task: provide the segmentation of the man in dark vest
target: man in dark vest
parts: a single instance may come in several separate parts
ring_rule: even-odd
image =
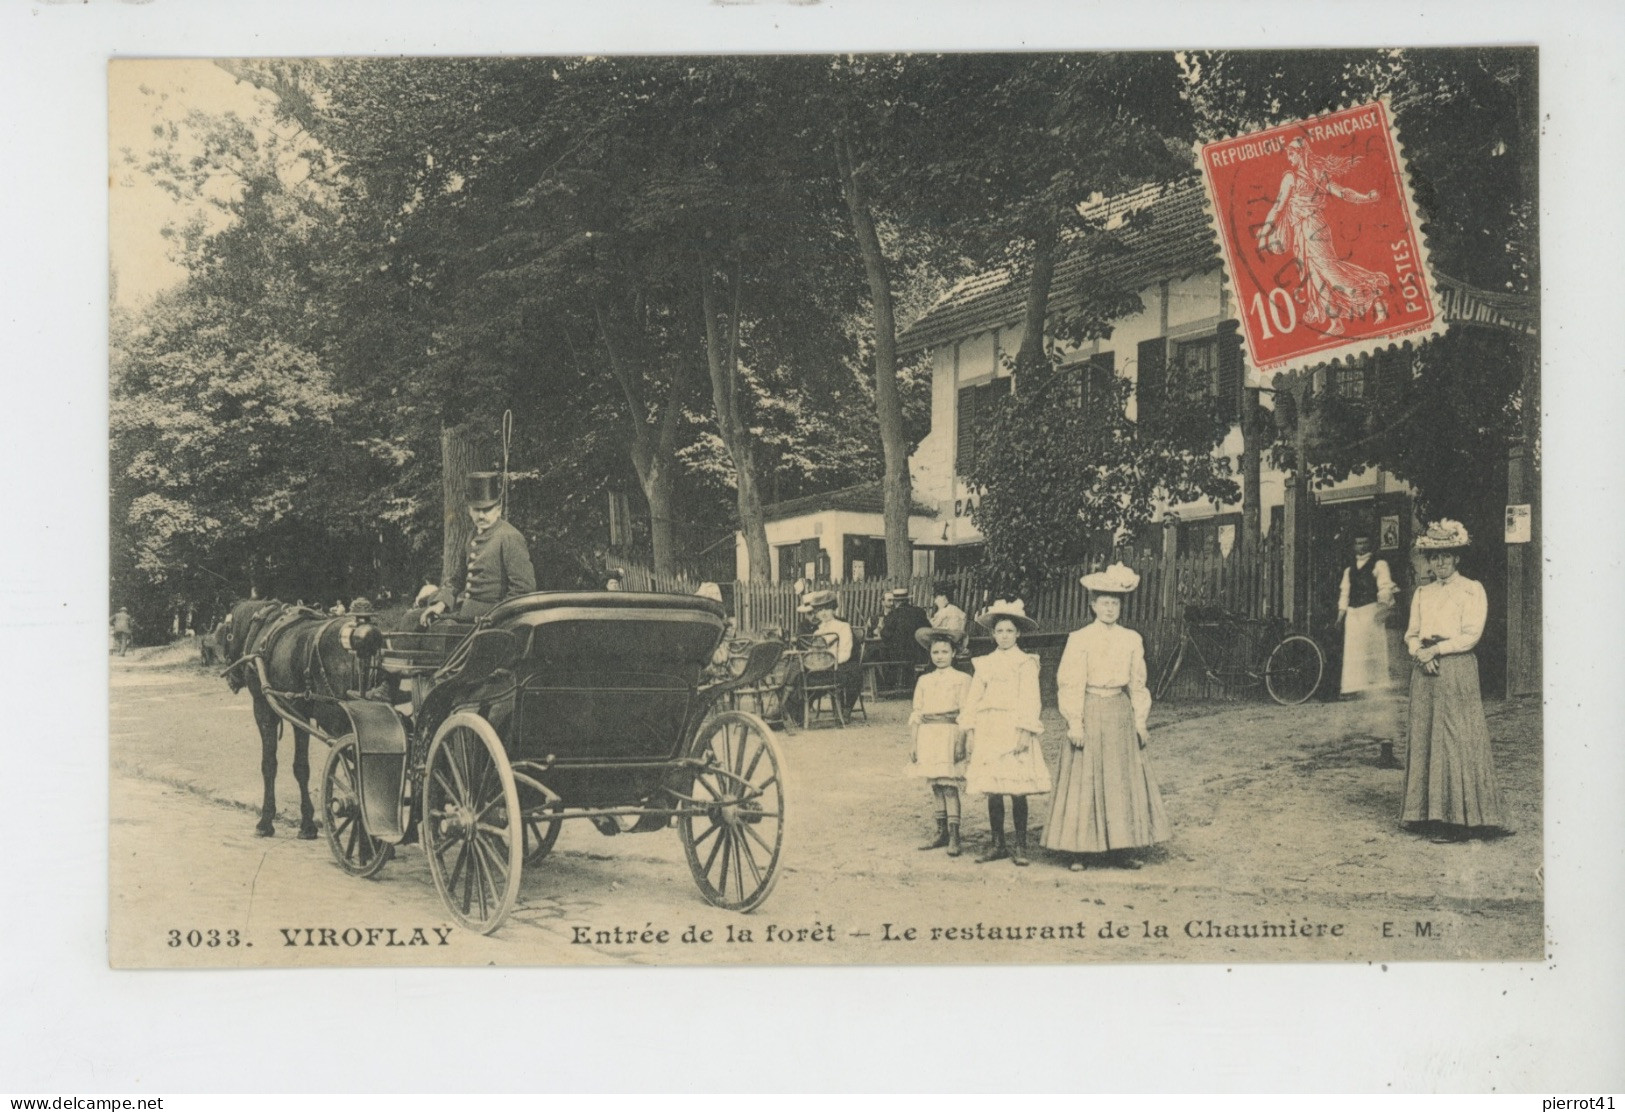
[[[466,481],[466,502],[476,531],[468,543],[466,564],[441,593],[440,597],[425,609],[420,620],[424,625],[442,613],[459,620],[471,621],[486,614],[507,599],[536,591],[536,578],[526,542],[517,529],[503,519],[501,506],[502,484],[499,472],[478,472],[469,475]]]
[[[1396,588],[1386,562],[1373,555],[1370,534],[1362,533],[1353,538],[1354,555],[1343,570],[1340,584],[1337,621],[1344,633],[1341,691],[1344,696],[1373,697],[1373,711],[1380,718],[1385,710],[1381,696],[1391,689],[1386,619],[1394,603]],[[1374,734],[1381,743],[1379,763],[1382,767],[1397,767],[1388,722],[1372,722]]]
[[[930,627],[931,622],[924,609],[913,602],[906,586],[887,591],[888,600],[893,604],[884,616],[880,635],[885,659],[891,673],[889,687],[912,694],[918,666],[929,659],[914,636],[919,629]]]

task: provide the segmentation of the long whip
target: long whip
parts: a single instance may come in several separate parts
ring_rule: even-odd
[[[507,501],[509,478],[509,463],[513,426],[513,411],[509,409],[504,412],[502,420],[502,448],[503,452],[502,467],[501,503],[503,516],[507,517],[508,509]]]

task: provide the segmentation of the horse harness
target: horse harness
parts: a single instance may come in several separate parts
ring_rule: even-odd
[[[262,662],[269,655],[277,637],[294,622],[308,618],[324,618],[322,614],[310,608],[271,602],[251,615],[243,641],[243,655],[222,672],[235,692],[243,686],[242,669],[251,663]],[[307,682],[306,696],[311,694],[312,681],[319,670],[332,684],[319,650],[322,638],[332,626],[350,620],[345,617],[331,617],[317,630],[312,638],[304,672]]]

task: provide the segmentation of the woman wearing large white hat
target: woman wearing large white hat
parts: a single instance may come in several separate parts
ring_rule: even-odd
[[[1124,867],[1139,868],[1139,860],[1131,852],[1166,840],[1171,835],[1160,792],[1143,751],[1149,737],[1147,722],[1151,704],[1142,635],[1118,624],[1124,597],[1138,587],[1139,575],[1121,563],[1082,578],[1096,620],[1070,635],[1057,672],[1059,708],[1067,721],[1069,744],[1061,748],[1054,797],[1042,841],[1045,848],[1076,854],[1105,854]],[[1073,870],[1084,868],[1081,857],[1071,864]]]
[[[973,660],[974,673],[958,718],[970,738],[971,751],[966,775],[968,791],[987,794],[992,839],[988,850],[976,859],[979,863],[1008,858],[1019,867],[1027,865],[1027,795],[1049,793],[1052,783],[1039,741],[1042,732],[1038,658],[1016,648],[1020,634],[1037,629],[1037,623],[1026,614],[1022,600],[996,602],[976,618],[976,625],[993,636],[995,651]],[[1013,844],[1007,848],[1004,835],[1004,795],[1012,796]]]
[[[1431,524],[1415,546],[1424,553],[1434,580],[1413,593],[1405,642],[1413,660],[1410,693],[1409,741],[1401,822],[1409,828],[1432,831],[1436,842],[1455,842],[1503,825],[1503,811],[1481,697],[1475,648],[1484,630],[1488,607],[1483,586],[1457,572],[1460,555],[1471,542],[1462,524],[1447,519]]]

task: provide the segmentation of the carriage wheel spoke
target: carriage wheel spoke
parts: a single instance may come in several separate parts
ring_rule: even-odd
[[[456,797],[456,790],[450,781],[446,777],[444,773],[437,769],[434,774],[434,779],[444,798],[450,800]]]
[[[475,856],[475,886],[479,897],[481,920],[489,915],[489,897],[497,891],[497,882],[489,860],[489,851],[485,846],[482,839],[476,837],[473,841]]]
[[[719,824],[713,822],[705,831],[704,833],[692,839],[692,845],[697,849],[703,842],[716,834],[721,828]]]
[[[716,832],[719,836],[713,845],[701,872],[707,876],[711,874],[713,864],[716,862],[718,855],[726,841],[726,832],[719,822],[713,826],[711,830],[707,832],[707,836]]]
[[[467,797],[467,779],[464,764],[466,756],[461,740],[461,730],[446,739],[445,751],[446,757],[445,763],[452,779],[452,784],[446,788],[447,797],[452,800],[460,800]]]
[[[741,777],[745,782],[750,782],[762,758],[766,752],[765,747],[758,746],[748,768],[743,771]]]
[[[480,866],[478,856],[478,851],[470,841],[465,843],[463,852],[467,863],[463,876],[462,910],[466,915],[471,911],[474,895],[479,879],[478,875]]]
[[[738,739],[737,745],[729,728],[725,727],[723,731],[724,736],[728,738],[728,749],[733,756],[732,765],[732,770],[736,776],[740,776],[743,766],[748,735],[741,729]]]
[[[475,814],[474,820],[477,825],[481,823],[494,808],[505,803],[505,800],[499,791],[489,799]]]
[[[736,831],[732,843],[734,862],[735,885],[739,900],[743,902],[745,897],[743,865],[747,851],[742,839]],[[751,866],[754,870],[754,862]]]
[[[774,852],[772,846],[750,825],[746,825],[742,827],[745,834],[750,838],[755,840],[762,848],[766,852],[770,855]]]
[[[731,830],[725,828],[718,842],[718,848],[722,850],[719,882],[717,886],[719,891],[726,894],[730,872],[729,868],[733,851],[733,835]]]
[[[467,843],[463,842],[457,849],[456,856],[449,874],[446,887],[448,891],[455,891],[462,877],[468,854]],[[440,850],[442,870],[444,868],[444,854],[452,848],[448,843]]]

